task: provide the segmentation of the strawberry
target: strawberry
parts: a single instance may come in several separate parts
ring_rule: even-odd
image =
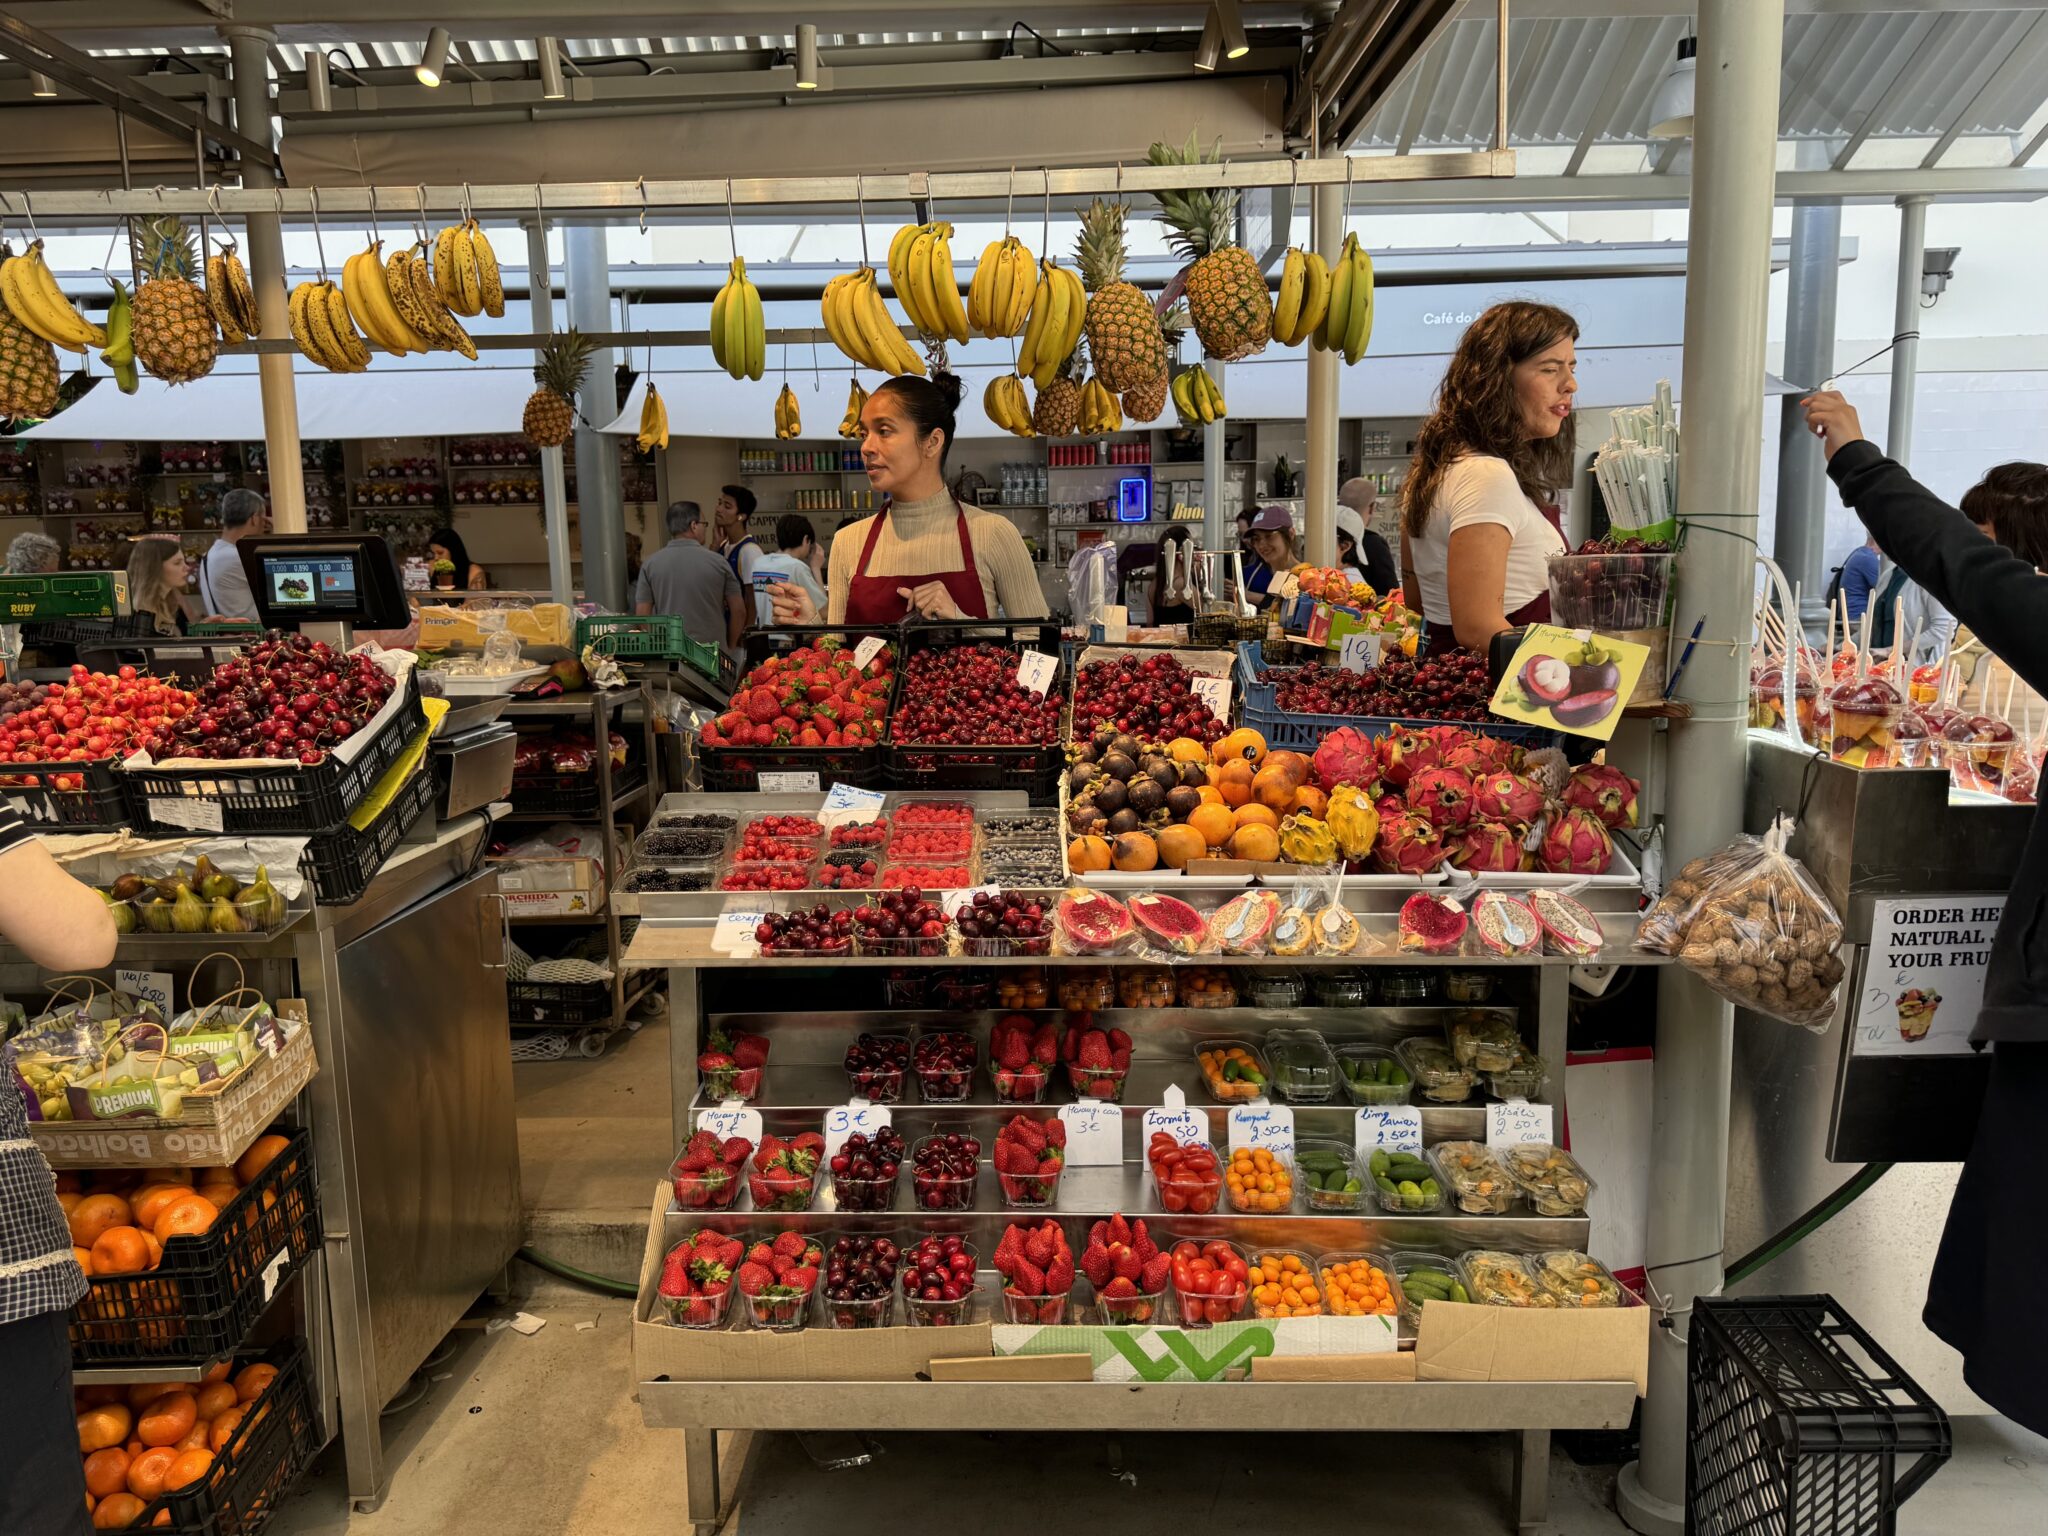
[[[817,1132],[805,1131],[796,1137],[793,1144],[799,1151],[809,1154],[814,1159],[823,1154],[825,1144],[823,1136]]]
[[[691,1261],[689,1268],[690,1277],[708,1294],[716,1294],[726,1289],[732,1278],[731,1270],[724,1264],[712,1259],[700,1257]]]
[[[1045,1130],[1049,1144],[1054,1148],[1063,1150],[1067,1141],[1067,1129],[1064,1121],[1056,1115],[1047,1120]]]
[[[1049,1264],[1061,1245],[1058,1240],[1058,1229],[1048,1224],[1035,1229],[1023,1244],[1023,1256],[1032,1264],[1042,1269]]]
[[[776,1256],[774,1248],[767,1242],[757,1241],[745,1254],[745,1262],[750,1265],[756,1265],[772,1270]]]
[[[1130,1246],[1133,1236],[1132,1229],[1121,1212],[1117,1212],[1108,1220],[1107,1241],[1110,1246]]]
[[[1015,1260],[1022,1245],[1019,1229],[1013,1224],[1007,1227],[992,1256],[991,1265],[1000,1274],[1007,1276],[1012,1275]]]
[[[731,1052],[737,1066],[744,1068],[758,1068],[765,1065],[769,1054],[769,1042],[766,1036],[752,1034],[741,1034],[734,1038]]]
[[[1045,1276],[1044,1271],[1025,1258],[1018,1262],[1013,1280],[1013,1288],[1025,1296],[1036,1296],[1048,1294],[1045,1289]]]
[[[722,1252],[726,1239],[720,1234],[709,1228],[702,1228],[697,1231],[691,1240],[690,1246],[695,1251],[709,1251],[715,1256]]]
[[[1031,1065],[1015,1073],[1016,1092],[1021,1096],[1033,1099],[1042,1092],[1048,1075],[1041,1067]]]
[[[798,1265],[785,1276],[785,1283],[794,1288],[804,1295],[809,1295],[815,1287],[819,1273],[818,1268],[810,1265]]]
[[[697,1150],[686,1153],[677,1166],[676,1172],[680,1174],[695,1174],[711,1168],[719,1160],[714,1150]]]
[[[790,1260],[801,1260],[808,1246],[805,1238],[793,1231],[784,1231],[773,1240],[772,1248],[775,1255]]]
[[[1090,1228],[1088,1240],[1089,1245],[1106,1245],[1109,1240],[1109,1228],[1106,1220],[1098,1219]]]
[[[1035,1171],[1036,1159],[1018,1142],[999,1138],[995,1147],[995,1164],[999,1174],[1014,1175],[1029,1175]]]
[[[1028,1039],[1022,1031],[1013,1030],[1005,1033],[998,1047],[998,1062],[1001,1067],[1014,1072],[1027,1067],[1031,1059]]]
[[[779,710],[779,701],[773,690],[765,687],[758,687],[744,694],[744,707],[748,720],[757,725],[766,724],[775,718]]]
[[[1109,1043],[1100,1032],[1091,1031],[1083,1038],[1078,1055],[1079,1064],[1086,1070],[1097,1071],[1109,1067],[1111,1059]]]
[[[1062,1248],[1045,1268],[1045,1295],[1064,1296],[1071,1292],[1075,1275],[1075,1265],[1071,1254]]]
[[[1058,1060],[1058,1036],[1057,1027],[1049,1021],[1040,1026],[1033,1039],[1031,1051],[1032,1060],[1041,1064],[1049,1065]]]
[[[1134,1249],[1127,1247],[1114,1247],[1110,1249],[1113,1271],[1118,1277],[1134,1280],[1138,1279],[1143,1273],[1145,1262]]]
[[[1159,1250],[1155,1242],[1149,1236],[1143,1218],[1134,1223],[1132,1245],[1142,1260],[1148,1263],[1158,1254]]]
[[[774,1282],[777,1277],[769,1267],[749,1261],[741,1266],[736,1277],[736,1283],[742,1295],[758,1296],[765,1287]]]
[[[1128,1055],[1134,1045],[1129,1034],[1120,1028],[1113,1028],[1108,1033],[1109,1046],[1113,1052],[1122,1052]]]
[[[1109,1282],[1106,1287],[1101,1288],[1101,1295],[1108,1300],[1120,1300],[1134,1298],[1140,1293],[1131,1278],[1119,1276]]]
[[[1163,1289],[1171,1269],[1171,1260],[1169,1256],[1156,1253],[1145,1265],[1140,1278],[1140,1288],[1147,1293],[1156,1293]]]
[[[706,1075],[730,1071],[735,1065],[734,1058],[724,1052],[709,1051],[699,1054],[697,1065],[699,1072]]]
[[[1087,1092],[1095,1098],[1113,1101],[1120,1085],[1118,1079],[1106,1077],[1087,1080]]]
[[[1131,1060],[1131,1051],[1127,1048],[1117,1048],[1112,1051],[1109,1064],[1112,1071],[1119,1072],[1128,1072]]]
[[[1007,1129],[1013,1141],[1019,1144],[1035,1158],[1047,1143],[1046,1131],[1040,1124],[1027,1116],[1017,1115],[1010,1121]]]
[[[731,1096],[746,1100],[750,1100],[756,1097],[760,1090],[761,1068],[736,1068],[731,1075],[732,1083]],[[733,1138],[738,1141],[744,1138]]]
[[[1099,1292],[1110,1283],[1114,1274],[1114,1268],[1109,1250],[1098,1242],[1091,1242],[1082,1255],[1079,1266],[1081,1271]]]

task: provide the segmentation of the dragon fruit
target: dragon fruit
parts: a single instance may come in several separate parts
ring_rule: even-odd
[[[1533,823],[1542,808],[1544,798],[1539,788],[1529,778],[1497,769],[1476,779],[1473,793],[1473,815],[1478,818],[1527,825]]]
[[[1171,952],[1192,954],[1200,950],[1207,928],[1205,918],[1186,902],[1169,895],[1147,893],[1134,896],[1129,905],[1131,916],[1148,941]]]
[[[1474,873],[1493,872],[1515,872],[1523,869],[1522,830],[1498,821],[1478,821],[1449,835],[1444,842],[1453,865]]]
[[[1427,818],[1410,812],[1399,811],[1382,819],[1375,847],[1375,861],[1377,869],[1388,873],[1418,875],[1435,868],[1442,860],[1444,852],[1440,831]]]
[[[1421,727],[1419,734],[1435,745],[1440,761],[1453,750],[1471,740],[1475,734],[1464,727],[1452,723]]]
[[[1566,805],[1590,812],[1609,828],[1637,826],[1637,796],[1640,785],[1619,768],[1605,763],[1590,763],[1578,766],[1572,772],[1562,797]]]
[[[1444,754],[1443,765],[1463,773],[1475,780],[1493,771],[1499,766],[1486,745],[1485,739],[1475,736],[1462,741]]]
[[[1605,825],[1590,811],[1567,807],[1551,818],[1537,854],[1540,867],[1546,872],[1560,874],[1596,875],[1605,873],[1612,864],[1613,845]]]
[[[1388,818],[1405,813],[1408,808],[1404,796],[1398,791],[1390,790],[1379,795],[1374,803],[1376,812],[1383,822]]]
[[[1468,927],[1468,917],[1461,907],[1443,897],[1419,891],[1407,899],[1400,910],[1397,922],[1399,948],[1405,951],[1433,954],[1451,953],[1457,949]]]
[[[1337,860],[1338,852],[1334,834],[1327,822],[1304,813],[1296,813],[1283,819],[1279,831],[1282,852],[1287,859],[1297,864],[1319,866],[1331,864]]]
[[[1409,808],[1423,815],[1440,828],[1462,827],[1470,818],[1473,808],[1473,785],[1469,778],[1457,770],[1439,765],[1419,770],[1408,780],[1406,798]]]
[[[1378,753],[1382,777],[1389,786],[1404,789],[1413,775],[1441,762],[1441,751],[1435,742],[1425,735],[1404,729],[1392,732],[1378,740]]]
[[[1130,937],[1133,927],[1130,911],[1121,903],[1101,892],[1074,890],[1061,897],[1055,911],[1056,927],[1070,953],[1101,953],[1114,949]]]
[[[1349,860],[1363,860],[1372,854],[1382,817],[1366,790],[1345,784],[1330,792],[1326,820],[1342,854]]]
[[[1379,761],[1373,740],[1353,727],[1342,727],[1325,735],[1315,752],[1312,763],[1316,780],[1326,793],[1334,792],[1340,784],[1369,788],[1378,777]]]

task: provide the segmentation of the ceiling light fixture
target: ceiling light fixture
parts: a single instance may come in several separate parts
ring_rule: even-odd
[[[1222,38],[1215,9],[1212,5],[1207,12],[1193,63],[1194,69],[1204,72],[1213,72],[1220,62],[1222,47]]]
[[[817,90],[819,82],[819,63],[816,25],[804,22],[796,28],[796,85],[799,90]]]
[[[39,98],[54,98],[58,94],[55,85],[49,76],[37,71],[31,70],[29,74],[32,96]]]
[[[450,54],[451,38],[447,28],[437,25],[432,27],[420,61],[415,71],[416,77],[420,83],[429,87],[438,87],[442,82]]]
[[[559,100],[566,98],[566,91],[561,57],[556,37],[542,36],[537,41],[537,50],[544,100]]]
[[[331,70],[324,49],[316,47],[305,53],[305,82],[310,106],[314,112],[323,113],[330,112],[333,107]]]
[[[1689,36],[1679,40],[1675,62],[1659,83],[1653,96],[1649,114],[1648,136],[1653,139],[1690,138],[1694,131],[1695,77],[1697,39]]]
[[[1249,53],[1250,47],[1242,21],[1237,0],[1212,0],[1211,10],[1218,23],[1223,45],[1223,54],[1226,59],[1233,60],[1241,58]]]

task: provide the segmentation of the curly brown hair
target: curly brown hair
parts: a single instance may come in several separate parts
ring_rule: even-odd
[[[1401,489],[1404,528],[1412,538],[1422,533],[1446,472],[1455,461],[1472,453],[1502,457],[1514,471],[1524,493],[1537,501],[1570,483],[1575,439],[1574,419],[1568,417],[1556,437],[1531,440],[1523,427],[1513,381],[1513,368],[1562,340],[1579,338],[1576,320],[1561,308],[1529,301],[1507,301],[1490,307],[1463,333],[1440,387],[1436,407],[1420,428],[1410,469]]]

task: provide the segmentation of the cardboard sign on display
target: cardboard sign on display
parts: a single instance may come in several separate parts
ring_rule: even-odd
[[[1398,1319],[1384,1316],[1341,1317],[1326,1315],[1315,1317],[1227,1322],[1192,1331],[1171,1325],[1100,1326],[1081,1324],[1039,1326],[998,1323],[992,1328],[992,1345],[997,1356],[1087,1355],[1095,1381],[1135,1383],[1182,1382],[1224,1382],[1245,1378],[1260,1357],[1390,1355],[1398,1351]]]
[[[1491,700],[1491,712],[1507,719],[1607,741],[1611,739],[1650,654],[1647,646],[1615,637],[1548,625],[1529,626]]]
[[[1970,1053],[1969,1037],[1980,1009],[1991,940],[2007,904],[2003,893],[1877,899],[1872,907],[1870,940],[1863,959],[1852,1027],[1852,1053],[1861,1056],[1961,1055]]]

